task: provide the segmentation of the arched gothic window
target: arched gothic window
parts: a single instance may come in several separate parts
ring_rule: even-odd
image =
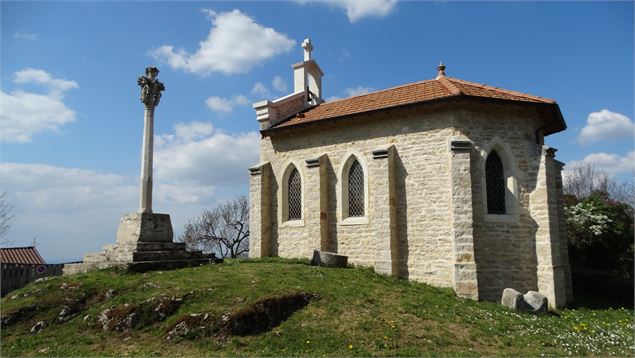
[[[298,171],[295,167],[290,174],[288,178],[288,220],[297,220],[302,218],[301,184],[301,179]]]
[[[364,194],[364,173],[361,165],[356,159],[351,165],[348,174],[348,217],[363,217],[365,213],[364,212],[365,201]]]
[[[501,159],[496,151],[494,149],[488,156],[486,160],[486,180],[487,202],[487,209],[489,214],[506,214],[505,187],[505,180],[503,164]]]

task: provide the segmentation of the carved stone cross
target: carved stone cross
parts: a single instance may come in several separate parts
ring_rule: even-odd
[[[302,43],[302,45],[301,45],[304,50],[304,61],[307,61],[311,59],[311,52],[313,49],[313,47],[309,38],[306,38]]]

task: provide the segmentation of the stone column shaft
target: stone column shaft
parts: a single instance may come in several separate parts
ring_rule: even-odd
[[[555,185],[556,177],[553,149],[544,146],[539,158],[538,171],[535,190],[530,194],[530,210],[532,218],[536,224],[536,231],[535,235],[537,264],[537,275],[538,291],[547,296],[550,308],[558,308],[566,305],[566,293],[565,272],[561,260],[559,239],[560,235],[558,213],[558,192]]]
[[[395,276],[399,275],[398,244],[396,206],[395,149],[393,145],[385,149],[378,149],[373,151],[373,161],[369,166],[369,186],[371,212],[369,213],[370,219],[376,227],[376,258],[374,266],[375,271],[379,273]]]
[[[141,213],[152,213],[152,193],[153,161],[153,147],[154,107],[150,107],[146,106],[144,112],[144,127],[141,164],[141,185],[139,211]]]
[[[271,192],[271,166],[268,162],[250,168],[250,246],[249,257],[253,258],[264,257],[272,256],[272,245],[271,238],[272,232],[271,227],[272,223]]]
[[[555,167],[555,183],[557,196],[558,210],[557,208],[559,235],[559,250],[561,262],[564,271],[565,281],[565,288],[566,304],[572,304],[573,302],[572,276],[569,259],[568,248],[568,237],[566,219],[564,208],[563,183],[561,172],[565,164],[557,160],[553,160]]]
[[[313,250],[329,251],[327,210],[327,182],[326,163],[328,159],[327,155],[323,155],[317,158],[308,159],[305,161],[307,169],[305,193],[306,219],[306,226],[310,240],[308,250],[309,257],[312,257]]]
[[[145,69],[145,75],[138,78],[137,82],[141,89],[141,101],[144,105],[144,127],[142,151],[141,164],[141,183],[139,213],[152,213],[152,187],[153,165],[153,144],[154,110],[159,104],[162,93],[165,89],[164,85],[157,78],[159,71],[156,67],[151,66]]]
[[[457,295],[465,298],[478,299],[478,280],[474,249],[472,191],[472,184],[470,155],[472,146],[471,141],[461,141],[457,140],[451,142],[451,176],[452,198],[452,232],[454,244],[454,288]]]

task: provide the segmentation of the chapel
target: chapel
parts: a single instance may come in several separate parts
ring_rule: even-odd
[[[313,57],[311,40],[302,42],[304,60],[293,65],[293,94],[253,104],[260,127],[260,163],[250,168],[250,257],[311,258],[315,249],[345,255],[353,265],[372,267],[376,272],[442,287],[452,287],[459,297],[499,301],[505,287],[522,291],[535,290],[546,295],[552,308],[561,307],[572,301],[571,273],[568,258],[561,175],[563,164],[555,159],[555,149],[544,144],[544,137],[565,130],[566,124],[555,100],[449,77],[442,63],[436,69],[436,77],[345,99],[325,102],[322,86],[323,71]]]

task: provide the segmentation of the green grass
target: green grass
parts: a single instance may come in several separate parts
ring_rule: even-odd
[[[310,266],[304,261],[271,259],[252,261],[229,260],[220,265],[140,274],[124,274],[111,269],[73,276],[57,277],[48,281],[33,284],[11,293],[2,300],[2,315],[30,305],[37,307],[35,315],[20,323],[1,328],[1,356],[125,356],[130,355],[207,356],[541,356],[595,355],[600,356],[632,356],[634,348],[633,311],[629,309],[564,310],[554,314],[539,316],[510,312],[493,303],[457,299],[451,290],[381,276],[368,269],[333,269]],[[270,331],[258,335],[221,339],[212,335],[174,342],[166,340],[167,330],[188,314],[205,313],[217,317],[246,308],[263,297],[300,291],[316,294],[321,298],[315,300]],[[127,303],[136,304],[162,293],[185,298],[178,311],[162,321],[124,332],[103,332],[95,323],[95,317],[106,308]],[[53,323],[67,298],[87,298],[86,307],[79,315],[64,324]],[[29,330],[37,321],[45,321],[48,326],[36,335]],[[111,288],[117,294],[110,299],[103,296]],[[59,289],[64,282],[69,288]]]

